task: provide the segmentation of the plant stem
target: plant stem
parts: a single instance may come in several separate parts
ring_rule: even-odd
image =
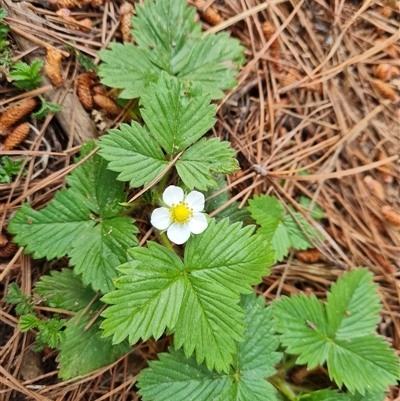
[[[160,237],[161,241],[166,248],[173,251],[174,250],[172,245],[166,235],[165,232],[161,232],[160,235]]]
[[[296,399],[296,395],[289,384],[281,378],[279,376],[275,376],[269,379],[269,381],[285,396],[290,400],[292,401]]]

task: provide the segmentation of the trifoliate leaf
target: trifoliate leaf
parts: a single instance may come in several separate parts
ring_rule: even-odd
[[[124,184],[116,181],[116,174],[106,169],[107,164],[99,155],[94,155],[82,165],[74,170],[67,179],[72,188],[61,190],[47,206],[39,211],[33,210],[27,203],[19,210],[9,224],[8,228],[11,233],[16,234],[15,241],[25,247],[26,253],[34,253],[35,258],[59,258],[67,254],[71,257],[71,264],[75,266],[75,274],[82,273],[82,280],[85,286],[90,283],[95,291],[107,292],[114,288],[112,282],[116,275],[116,267],[127,260],[127,249],[138,244],[134,235],[137,231],[133,224],[133,220],[127,217],[117,217],[124,209],[116,202],[125,200]],[[83,155],[87,155],[96,147],[92,141],[82,149]]]
[[[7,288],[7,294],[4,298],[4,301],[16,305],[15,311],[17,315],[30,314],[34,309],[34,305],[32,301],[32,297],[23,293],[21,289],[18,285],[14,283],[10,283]]]
[[[330,377],[340,386],[345,385],[350,392],[363,394],[386,390],[387,386],[396,382],[400,376],[399,362],[387,342],[374,334],[379,303],[379,298],[373,293],[376,289],[375,285],[371,283],[372,274],[365,270],[360,269],[346,274],[337,283],[327,297],[326,307],[314,296],[307,297],[303,295],[286,298],[274,302],[274,315],[278,322],[277,330],[282,333],[281,338],[282,343],[288,353],[299,355],[297,363],[302,364],[307,364],[309,369],[327,362]]]
[[[258,283],[263,275],[269,274],[267,268],[272,262],[271,254],[260,236],[252,235],[254,228],[250,227],[242,228],[240,224],[229,225],[227,220],[217,224],[212,221],[204,232],[189,239],[186,248],[183,262],[175,253],[157,244],[149,242],[147,248],[133,248],[130,252],[134,260],[119,267],[122,274],[115,282],[117,289],[103,297],[103,301],[112,305],[103,312],[105,319],[102,325],[105,337],[113,335],[113,340],[116,344],[128,337],[131,344],[137,342],[141,338],[146,341],[151,335],[158,339],[166,328],[170,333],[174,333],[175,348],[183,347],[185,353],[188,357],[195,351],[198,363],[205,359],[207,367],[219,370],[227,370],[235,349],[235,341],[241,339],[244,328],[242,308],[238,305],[239,294],[249,292],[252,285]]]
[[[45,299],[45,303],[50,307],[72,311],[77,311],[81,310],[94,299],[96,293],[89,288],[84,287],[80,278],[74,275],[71,269],[64,269],[60,272],[52,270],[49,275],[44,276],[36,283],[35,292]]]
[[[112,363],[124,354],[129,352],[130,348],[126,342],[118,345],[113,345],[110,339],[101,337],[100,323],[101,319],[97,319],[90,327],[85,330],[86,326],[94,315],[102,305],[99,301],[93,305],[91,310],[84,313],[84,311],[78,313],[67,322],[65,332],[65,339],[60,343],[58,361],[60,366],[59,377],[66,380],[82,375],[111,363]]]
[[[140,49],[129,43],[122,44],[118,43],[111,43],[109,46],[111,50],[103,50],[98,53],[99,58],[103,61],[98,70],[98,74],[103,84],[118,89],[123,89],[119,96],[121,99],[130,99],[139,98],[147,89],[151,82],[157,82],[162,70],[152,63],[145,53]]]
[[[130,126],[126,124],[121,124],[119,130],[109,130],[109,134],[102,136],[99,145],[101,149],[98,153],[104,158],[109,161],[108,168],[119,173],[118,180],[123,181],[130,181],[130,187],[137,187],[148,184],[164,170],[168,164],[162,151],[152,135],[146,129],[133,121]]]
[[[230,173],[238,169],[238,162],[234,156],[236,152],[230,146],[230,142],[221,142],[217,137],[209,140],[202,139],[185,151],[176,164],[177,171],[184,184],[190,189],[196,188],[204,191],[208,187],[216,187],[217,183],[213,177],[212,172],[221,173]]]
[[[13,65],[10,71],[10,75],[12,79],[13,83],[17,88],[27,90],[32,90],[38,87],[38,86],[42,80],[42,75],[39,73],[44,63],[40,60],[35,60],[29,65],[21,61],[18,62]]]
[[[182,350],[176,350],[171,347],[168,353],[159,354],[159,361],[150,362],[150,368],[142,371],[138,381],[139,392],[142,396],[144,401],[168,401],[172,399],[176,401],[184,401],[188,400],[205,401],[211,400],[220,401],[277,401],[275,388],[264,379],[275,373],[274,365],[280,361],[280,355],[274,351],[279,343],[278,337],[274,335],[274,324],[271,318],[271,308],[264,308],[264,299],[255,297],[254,293],[242,298],[241,304],[246,312],[245,321],[247,328],[245,332],[243,341],[237,344],[237,354],[228,374],[218,374],[210,370],[203,364],[197,364],[195,357],[187,358]]]
[[[6,156],[2,156],[0,160],[0,184],[5,183],[11,183],[13,174],[14,175],[18,175],[21,169],[21,167],[24,162],[24,160],[20,160],[14,161],[10,157]],[[25,171],[24,170],[23,175],[27,172]]]
[[[265,195],[261,195],[250,200],[248,208],[252,216],[261,227],[258,232],[264,236],[267,240],[271,242],[272,247],[276,252],[275,257],[277,261],[283,260],[288,254],[290,246],[296,249],[305,249],[314,247],[307,238],[302,230],[290,214],[285,214],[284,206],[275,198]],[[301,214],[294,212],[292,213],[310,238],[319,238],[319,234],[305,221]]]
[[[132,18],[133,34],[137,47],[129,44],[122,45],[110,44],[111,50],[100,51],[99,57],[104,62],[99,69],[99,74],[104,84],[116,88],[122,89],[121,98],[136,98],[145,93],[150,82],[157,82],[161,71],[165,71],[169,76],[177,76],[185,85],[189,82],[199,84],[203,89],[203,93],[209,93],[212,99],[223,98],[222,90],[232,88],[236,83],[234,77],[238,71],[239,67],[244,63],[243,48],[238,40],[229,38],[226,33],[201,35],[201,24],[194,22],[195,14],[195,9],[187,6],[186,0],[159,0],[155,1],[145,1],[144,7],[136,6],[136,16]]]
[[[182,150],[196,141],[206,133],[214,124],[215,105],[210,105],[210,99],[209,95],[200,95],[185,91],[185,87],[179,83],[177,79],[162,73],[157,85],[151,84],[146,94],[142,95],[141,103],[143,107],[141,110],[142,116],[147,126],[152,134],[169,156]]]

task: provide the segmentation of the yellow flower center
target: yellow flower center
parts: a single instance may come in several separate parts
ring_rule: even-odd
[[[177,205],[173,204],[171,208],[170,207],[171,219],[173,223],[186,224],[189,220],[193,215],[193,211],[192,209],[188,207],[187,203],[181,202],[180,201]]]

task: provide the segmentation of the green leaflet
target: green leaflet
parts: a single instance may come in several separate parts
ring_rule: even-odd
[[[60,272],[51,270],[50,275],[44,276],[36,283],[35,292],[36,293],[45,299],[46,304],[52,308],[63,309],[71,311],[78,311],[83,309],[95,297],[96,293],[89,288],[83,286],[79,277],[73,275],[72,269],[64,269]]]
[[[261,227],[258,232],[264,236],[267,240],[271,242],[272,247],[276,252],[275,257],[277,261],[283,260],[288,254],[290,246],[296,249],[303,249],[312,248],[313,246],[306,236],[303,231],[304,230],[311,239],[319,238],[319,233],[314,230],[306,221],[301,214],[293,211],[293,214],[302,227],[301,229],[298,224],[290,214],[285,214],[285,210],[283,205],[276,198],[264,195],[250,199],[248,208],[252,216]]]
[[[222,401],[272,401],[277,400],[275,388],[264,379],[275,373],[274,365],[279,362],[281,355],[275,351],[279,343],[278,337],[274,335],[274,323],[271,317],[271,308],[264,308],[264,299],[258,298],[253,293],[242,298],[241,305],[245,311],[245,323],[247,327],[242,342],[237,343],[237,353],[228,373],[216,373],[208,368],[203,364],[198,364],[193,356],[188,358],[182,350],[175,350],[172,346],[168,353],[159,354],[159,361],[150,362],[150,368],[143,370],[138,381],[139,392],[142,396],[144,401],[184,401],[188,400],[205,401],[211,400]]]
[[[378,320],[376,316],[380,309],[379,300],[375,293],[377,287],[371,283],[372,274],[365,270],[359,269],[346,274],[333,285],[327,299],[326,305],[322,304],[315,296],[306,297],[305,295],[286,297],[273,303],[273,311],[278,323],[277,329],[281,334],[281,341],[288,353],[299,355],[297,364],[307,364],[310,369],[318,365],[327,362],[330,377],[334,379],[339,386],[345,385],[351,393],[358,392],[363,395],[367,392],[371,393],[386,390],[387,386],[396,382],[400,376],[399,361],[390,348],[388,343],[374,334],[375,326]]]
[[[222,142],[217,138],[207,140],[202,139],[186,150],[177,162],[176,167],[179,175],[186,186],[190,189],[197,188],[204,191],[207,187],[216,187],[217,183],[213,177],[212,172],[223,173],[231,173],[238,169],[238,163],[234,156],[236,152],[230,146],[229,142]]]
[[[105,336],[112,336],[115,343],[121,342],[128,337],[131,344],[137,342],[141,337],[144,341],[151,336],[159,338],[165,329],[174,334],[175,348],[183,347],[185,353],[188,357],[195,352],[199,364],[204,360],[209,369],[215,368],[219,371],[227,370],[235,352],[235,342],[241,339],[245,327],[243,321],[243,310],[238,304],[240,294],[250,292],[252,285],[258,283],[263,275],[269,274],[267,268],[272,262],[271,254],[260,236],[252,235],[254,227],[241,228],[240,224],[229,225],[228,220],[216,224],[212,220],[205,232],[189,239],[185,249],[185,254],[183,262],[175,253],[155,243],[149,242],[147,248],[133,248],[130,252],[134,260],[120,267],[121,276],[115,282],[117,289],[103,297],[103,301],[111,305],[103,313],[105,320],[102,325]]]
[[[150,85],[149,89],[141,98],[141,103],[143,107],[141,111],[144,121],[152,134],[168,154],[172,155],[182,150],[196,141],[200,138],[214,125],[215,121],[214,116],[216,108],[214,105],[210,105],[210,97],[207,95],[202,95],[198,87],[188,91],[176,78],[172,78],[163,72],[157,85],[154,84]]]
[[[169,75],[178,77],[183,84],[196,83],[202,87],[204,93],[209,93],[212,99],[223,98],[223,90],[234,87],[237,82],[234,78],[239,68],[244,62],[243,53],[244,49],[236,39],[231,39],[226,33],[201,35],[201,24],[194,22],[195,8],[188,7],[185,0],[158,0],[154,2],[146,0],[144,6],[136,6],[136,16],[132,18],[133,29],[132,34],[138,46],[115,44],[110,45],[111,50],[104,50],[98,53],[103,62],[100,66],[99,73],[103,83],[112,87],[122,89],[120,96],[126,99],[139,97],[146,93],[151,82],[157,83],[162,70]]]
[[[65,380],[85,374],[105,365],[112,363],[126,353],[130,351],[130,347],[126,342],[116,345],[112,344],[111,340],[106,338],[101,337],[100,323],[101,319],[96,320],[90,327],[85,330],[85,328],[94,315],[100,308],[103,304],[96,302],[89,311],[83,311],[79,312],[67,322],[65,332],[64,330],[65,339],[60,343],[58,360],[60,368],[59,373],[59,377]]]
[[[119,130],[109,130],[109,134],[101,137],[99,154],[111,163],[107,164],[109,169],[119,173],[118,180],[123,181],[130,181],[130,187],[137,187],[148,184],[164,170],[168,164],[162,151],[157,142],[147,130],[136,122],[132,122],[130,126],[126,124],[121,124]]]
[[[25,253],[34,253],[35,258],[44,258],[50,259],[59,258],[67,254],[71,259],[71,265],[75,267],[74,274],[82,274],[82,279],[85,285],[90,284],[95,291],[99,290],[104,293],[113,289],[112,281],[116,276],[116,267],[127,260],[127,249],[138,244],[134,235],[137,231],[133,224],[133,220],[127,217],[118,216],[124,209],[117,203],[125,201],[124,184],[116,181],[116,174],[108,170],[106,161],[97,155],[93,155],[90,159],[73,171],[67,179],[70,188],[59,191],[49,205],[39,211],[35,211],[27,203],[21,208],[10,222],[8,228],[11,233],[16,234],[15,241],[20,245],[26,247]],[[94,142],[89,142],[82,150],[82,157],[90,153],[95,147]]]

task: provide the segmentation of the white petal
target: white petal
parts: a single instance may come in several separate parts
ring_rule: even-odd
[[[207,227],[208,225],[207,220],[204,214],[202,213],[194,213],[193,217],[192,217],[188,223],[189,227],[191,233],[195,234],[199,234],[203,232]]]
[[[154,210],[151,216],[151,224],[155,227],[160,230],[164,230],[168,228],[171,224],[169,208],[161,207]]]
[[[190,230],[188,226],[188,224],[177,224],[173,223],[168,229],[167,231],[167,235],[170,240],[176,244],[180,245],[184,243],[189,239],[190,235]]]
[[[204,210],[204,208],[205,198],[203,194],[197,191],[192,191],[186,196],[185,201],[186,202],[187,202],[189,207],[193,209],[194,212],[199,212]]]
[[[175,186],[168,186],[164,191],[163,196],[163,200],[166,205],[170,207],[173,205],[171,204],[176,204],[184,200],[184,194],[183,190],[179,187]]]

